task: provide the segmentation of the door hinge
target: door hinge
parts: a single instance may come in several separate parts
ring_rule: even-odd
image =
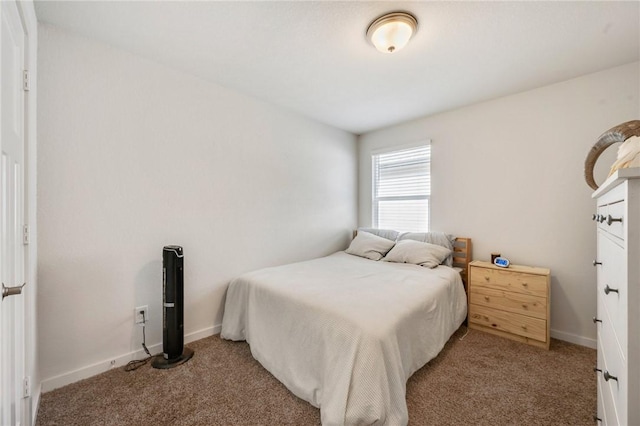
[[[23,243],[24,245],[28,245],[30,242],[29,225],[24,225],[23,228]]]
[[[23,380],[23,398],[27,398],[31,396],[31,385],[30,376],[26,376]]]
[[[30,75],[29,70],[23,70],[23,90],[25,91],[29,91],[30,89]]]

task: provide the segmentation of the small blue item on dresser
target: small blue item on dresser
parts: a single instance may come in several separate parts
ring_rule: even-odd
[[[498,257],[493,261],[494,265],[501,267],[506,268],[509,266],[510,262],[509,260],[503,257]]]

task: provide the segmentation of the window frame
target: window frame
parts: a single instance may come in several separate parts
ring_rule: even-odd
[[[371,222],[373,228],[379,228],[379,201],[402,201],[427,200],[427,212],[426,231],[422,231],[412,230],[416,232],[427,232],[430,230],[431,218],[431,191],[432,175],[431,171],[432,143],[430,139],[420,140],[420,141],[408,144],[400,145],[373,150],[370,152],[371,158]],[[418,148],[429,146],[429,191],[428,195],[412,195],[377,197],[378,178],[376,175],[377,171],[376,164],[376,156]]]

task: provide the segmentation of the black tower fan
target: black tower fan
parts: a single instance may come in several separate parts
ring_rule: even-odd
[[[163,354],[156,356],[152,362],[152,367],[163,369],[172,368],[189,360],[193,356],[194,351],[184,346],[183,314],[184,298],[184,258],[182,246],[169,245],[163,248]]]

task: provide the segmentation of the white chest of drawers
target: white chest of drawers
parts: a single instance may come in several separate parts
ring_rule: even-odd
[[[596,370],[598,377],[598,418],[602,425],[640,425],[640,168],[618,170],[591,196],[597,199],[597,211],[593,218],[597,224],[597,255],[594,265],[597,269],[597,316],[593,319],[597,327],[597,343],[598,357]]]

